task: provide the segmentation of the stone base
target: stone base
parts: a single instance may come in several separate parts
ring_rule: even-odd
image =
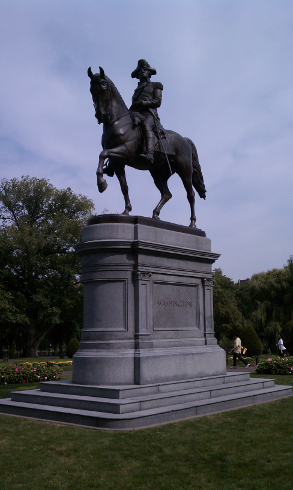
[[[129,385],[134,383],[141,385],[152,383],[177,381],[187,379],[219,375],[226,372],[226,357],[222,350],[217,345],[211,346],[204,346],[198,347],[188,347],[141,349],[132,350],[122,349],[103,351],[99,350],[92,352],[79,350],[74,357],[73,376],[74,383],[85,385],[89,384],[108,385]]]
[[[212,265],[219,255],[211,252],[211,243],[203,231],[173,224],[135,216],[104,215],[91,218],[83,232],[82,243],[77,248],[82,264],[82,279],[84,286],[84,325],[79,349],[73,359],[73,384],[126,385],[176,381],[198,377],[221,375],[226,372],[226,359],[224,351],[217,346],[213,328],[212,281]]]
[[[89,427],[120,430],[140,428],[264,402],[292,395],[292,386],[274,386],[274,380],[260,379],[250,380],[249,373],[226,373],[226,353],[217,345],[213,330],[212,277],[212,264],[219,256],[211,252],[211,244],[203,231],[138,217],[124,217],[115,215],[92,218],[83,232],[83,243],[76,249],[82,258],[82,278],[84,285],[84,326],[79,349],[73,359],[73,381],[41,383],[41,389],[13,392],[10,399],[0,400],[0,412],[8,414]]]
[[[95,428],[118,430],[136,429],[180,420],[233,409],[270,401],[285,397],[292,396],[292,386],[274,386],[274,379],[250,379],[249,373],[231,373],[219,376],[204,377],[182,381],[166,383],[157,383],[145,385],[115,386],[79,385],[66,381],[41,383],[41,389],[11,392],[11,399],[0,399],[0,413],[22,416],[37,419]]]

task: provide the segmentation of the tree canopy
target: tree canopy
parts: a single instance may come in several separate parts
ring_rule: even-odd
[[[286,330],[287,343],[291,337],[291,326],[293,319],[293,259],[291,255],[284,267],[280,269],[274,269],[253,275],[250,280],[243,286],[238,287],[236,296],[242,304],[245,317],[250,320],[258,333],[264,334],[270,349],[275,349],[275,345],[277,341],[277,334]]]
[[[10,180],[2,179],[0,186],[0,280],[2,295],[0,306],[2,313],[2,327],[8,324],[15,326],[15,332],[19,328],[26,344],[26,355],[36,355],[39,344],[48,333],[57,325],[74,322],[82,300],[82,289],[79,282],[79,260],[74,251],[74,246],[81,241],[81,231],[94,208],[92,201],[85,196],[74,194],[70,188],[58,190],[47,180],[24,176],[19,180],[15,178]]]
[[[55,345],[69,342],[71,338],[76,337],[82,328],[83,292],[79,274],[79,259],[73,249],[81,240],[81,232],[94,208],[91,200],[82,195],[74,194],[70,188],[58,190],[47,180],[25,176],[20,179],[1,180],[0,188],[0,347],[10,347],[21,342],[26,355],[35,356],[42,341],[46,338]],[[247,326],[252,326],[257,333],[264,336],[267,347],[274,350],[278,333],[283,332],[287,349],[293,355],[293,257],[291,256],[283,268],[255,274],[248,281],[235,283],[219,269],[214,270],[214,313],[215,335],[221,344],[230,343],[233,339],[233,332],[238,331],[240,335]]]
[[[283,332],[289,353],[293,353],[293,257],[291,256],[284,267],[280,269],[275,269],[255,274],[248,280],[235,283],[223,274],[220,268],[214,270],[214,313],[215,333],[218,340],[223,343],[227,338],[231,341],[235,330],[241,334],[244,328],[252,326],[258,335],[265,339],[266,348],[275,351],[278,333]]]
[[[236,297],[236,290],[234,282],[231,279],[224,275],[221,269],[217,268],[214,272],[214,289],[213,294],[215,334],[217,339],[220,340],[224,337],[233,338],[233,334],[235,330],[239,331],[242,327],[242,315],[239,309]]]

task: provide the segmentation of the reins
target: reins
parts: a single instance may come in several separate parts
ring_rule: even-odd
[[[122,116],[117,117],[114,119],[110,119],[112,111],[112,106],[113,104],[110,96],[111,90],[111,88],[109,82],[106,80],[105,79],[107,87],[106,92],[106,118],[109,125],[112,125],[119,120],[124,117],[130,114],[128,110],[127,113],[120,115]],[[109,108],[110,105],[110,110],[108,110]]]

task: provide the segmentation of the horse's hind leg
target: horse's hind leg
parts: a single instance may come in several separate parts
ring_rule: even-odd
[[[128,191],[128,187],[126,179],[125,171],[125,167],[126,166],[117,164],[117,167],[114,163],[113,167],[119,181],[122,193],[124,198],[125,204],[125,209],[122,214],[125,215],[129,215],[129,212],[132,211],[132,205],[131,205],[129,196]]]
[[[169,189],[167,184],[167,180],[161,177],[156,175],[151,172],[155,184],[161,194],[161,199],[156,207],[153,211],[153,216],[151,216],[155,219],[159,219],[159,215],[162,208],[165,204],[166,202],[172,198],[172,195]]]
[[[196,224],[195,205],[195,193],[191,183],[190,187],[188,184],[188,188],[186,188],[187,193],[187,197],[190,205],[191,211],[191,216],[190,225],[188,225],[192,228],[196,228]]]
[[[187,198],[189,202],[191,210],[191,212],[190,227],[194,228],[196,227],[195,222],[196,224],[195,207],[195,192],[194,192],[191,179],[187,181],[182,179],[182,181],[187,193]]]
[[[195,207],[195,194],[192,183],[192,169],[191,165],[186,165],[186,162],[182,162],[180,166],[176,170],[176,171],[181,179],[187,193],[187,198],[190,205],[191,213],[190,223],[190,227],[194,228],[196,227],[195,222],[196,224]]]

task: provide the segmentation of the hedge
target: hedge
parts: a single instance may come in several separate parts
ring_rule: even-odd
[[[282,358],[278,357],[273,357],[259,363],[256,367],[256,372],[257,374],[288,375],[293,375],[293,357]]]
[[[9,384],[46,381],[59,380],[61,379],[62,371],[63,370],[56,366],[49,366],[45,363],[33,363],[32,365],[28,365],[28,362],[23,364],[15,365],[10,365],[0,368],[0,384]]]

